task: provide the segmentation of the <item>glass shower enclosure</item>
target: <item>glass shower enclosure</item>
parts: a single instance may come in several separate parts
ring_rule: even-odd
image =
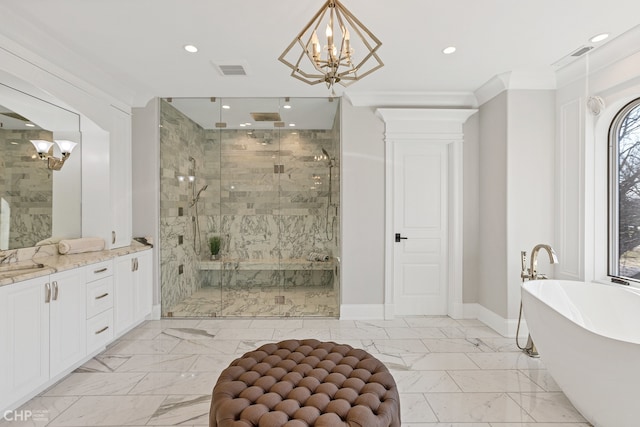
[[[301,316],[339,317],[340,275],[340,129],[339,98],[174,98],[160,100],[161,190],[161,228],[160,239],[162,315],[166,317]]]

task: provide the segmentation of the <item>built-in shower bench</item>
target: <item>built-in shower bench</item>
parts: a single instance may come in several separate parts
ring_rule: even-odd
[[[333,270],[337,263],[336,259],[332,258],[328,261],[311,261],[304,259],[254,259],[250,260],[234,259],[208,260],[203,260],[199,262],[199,270],[231,271],[236,270],[249,271],[253,270],[257,271],[262,270],[311,270],[315,271],[328,270]]]

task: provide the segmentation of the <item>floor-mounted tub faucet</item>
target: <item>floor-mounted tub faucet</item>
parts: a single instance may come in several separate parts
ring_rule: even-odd
[[[521,278],[523,282],[527,280],[533,280],[546,279],[547,277],[543,274],[538,274],[537,269],[537,260],[539,251],[543,249],[548,253],[550,265],[558,263],[557,255],[551,246],[546,244],[537,244],[532,250],[530,267],[527,267],[526,258],[526,251],[521,251]],[[518,322],[516,334],[516,346],[531,357],[539,357],[539,354],[533,341],[530,334],[528,336],[526,345],[522,348],[518,342],[518,337],[522,314],[522,302],[521,302]]]
[[[537,269],[537,260],[540,249],[544,249],[548,253],[549,259],[550,264],[554,264],[558,263],[558,259],[556,253],[550,245],[544,244],[538,244],[532,249],[531,256],[531,261],[530,268],[526,268],[526,251],[521,251],[521,260],[522,266],[521,277],[523,280],[529,280],[546,279],[546,275],[538,274]]]

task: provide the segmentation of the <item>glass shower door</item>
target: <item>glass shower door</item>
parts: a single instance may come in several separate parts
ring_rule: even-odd
[[[221,233],[226,242],[227,258],[223,266],[222,295],[224,316],[280,316],[282,297],[280,272],[279,185],[281,175],[279,129],[281,125],[281,117],[279,113],[279,100],[275,98],[226,98],[222,100],[223,107],[221,121],[224,125],[221,131]]]

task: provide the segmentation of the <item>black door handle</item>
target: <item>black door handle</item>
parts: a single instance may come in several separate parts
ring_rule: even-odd
[[[405,237],[402,237],[400,233],[395,233],[395,242],[400,242],[401,240],[405,240],[409,238]]]

